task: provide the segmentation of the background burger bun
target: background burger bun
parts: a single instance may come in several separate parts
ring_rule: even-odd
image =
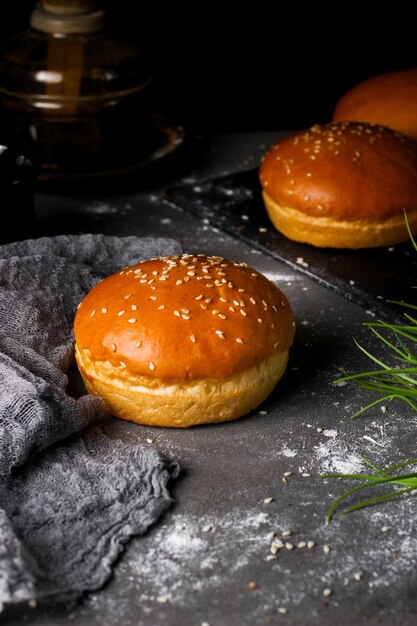
[[[417,140],[417,68],[388,73],[371,78],[359,84],[346,93],[338,102],[333,115],[333,121],[363,121],[387,126]]]
[[[386,127],[358,122],[335,122],[324,125],[316,125],[309,129],[286,137],[274,145],[263,158],[259,172],[265,205],[272,223],[285,236],[296,241],[322,247],[345,248],[363,248],[392,245],[409,239],[405,218],[406,214],[412,232],[417,233],[417,142]]]
[[[259,405],[270,393],[284,372],[294,334],[295,321],[291,308],[284,294],[263,275],[241,263],[225,260],[219,257],[186,254],[182,256],[156,258],[125,269],[107,278],[94,287],[81,303],[75,319],[76,359],[86,386],[91,393],[102,397],[109,412],[120,418],[152,426],[187,427],[192,425],[236,419]]]

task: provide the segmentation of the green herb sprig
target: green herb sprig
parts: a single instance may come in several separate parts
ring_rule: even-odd
[[[377,392],[380,396],[355,413],[352,418],[357,417],[374,406],[397,399],[402,400],[417,412],[417,338],[417,318],[406,311],[417,311],[417,306],[404,302],[390,301],[405,308],[404,316],[406,321],[402,324],[395,324],[381,321],[364,323],[388,349],[395,365],[388,364],[375,356],[355,340],[357,347],[376,365],[377,369],[338,378],[334,383],[353,381],[361,388]],[[417,459],[412,459],[381,469],[364,457],[358,454],[365,464],[374,470],[374,474],[323,474],[321,478],[351,479],[362,483],[346,491],[334,500],[327,512],[327,522],[330,522],[338,506],[347,498],[367,488],[374,488],[378,485],[393,484],[403,488],[378,496],[369,498],[342,510],[340,514],[346,514],[402,495],[417,489],[417,472],[391,474],[395,471],[417,463]],[[417,244],[412,234],[405,214],[406,227],[413,246],[417,252]]]
[[[417,472],[391,475],[394,471],[417,463],[417,459],[412,459],[381,469],[376,466],[370,461],[359,454],[356,455],[367,465],[374,470],[375,474],[344,474],[332,473],[320,475],[320,478],[327,479],[333,478],[342,479],[351,479],[363,483],[358,486],[348,490],[334,500],[328,510],[327,515],[327,523],[330,523],[335,511],[342,501],[350,496],[370,487],[372,488],[378,485],[391,484],[399,485],[404,488],[368,499],[342,510],[340,514],[344,515],[352,512],[399,496],[417,489]]]
[[[417,343],[417,319],[406,313],[407,324],[394,324],[382,321],[365,323],[381,342],[391,350],[391,356],[397,363],[406,364],[406,366],[390,365],[375,356],[355,340],[356,346],[372,361],[380,368],[339,378],[334,383],[354,381],[362,388],[378,392],[380,397],[359,410],[351,418],[355,418],[376,405],[398,399],[405,401],[417,413],[417,352],[413,353],[406,341]],[[395,339],[391,340],[381,332],[382,331],[391,333]],[[405,304],[403,305],[417,310],[417,306]]]

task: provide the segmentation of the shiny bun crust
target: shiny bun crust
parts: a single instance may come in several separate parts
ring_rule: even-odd
[[[359,84],[346,93],[338,102],[333,115],[333,121],[361,121],[384,125],[409,136],[417,140],[417,68],[388,73],[371,78]]]
[[[264,157],[260,169],[260,180],[263,190],[263,198],[270,218],[277,229],[290,239],[323,247],[348,248],[363,248],[396,244],[409,238],[404,215],[405,210],[412,233],[417,232],[417,143],[410,139],[386,127],[354,122],[336,122],[324,125],[315,125],[311,129],[288,136],[273,146]]]
[[[198,424],[236,419],[254,408],[266,398],[284,372],[294,334],[294,317],[286,297],[270,280],[244,264],[204,255],[185,255],[144,261],[110,276],[93,288],[80,305],[74,323],[77,362],[87,388],[91,393],[101,396],[110,412],[121,418],[149,425],[185,427]]]

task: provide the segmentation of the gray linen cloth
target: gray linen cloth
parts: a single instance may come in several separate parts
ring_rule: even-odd
[[[77,306],[86,293],[106,275],[146,258],[181,252],[179,244],[173,240],[129,237],[120,238],[101,235],[80,235],[43,238],[0,246],[0,603],[49,598],[65,600],[102,586],[111,574],[111,568],[130,536],[145,532],[172,503],[167,484],[178,475],[178,465],[165,460],[152,448],[110,440],[96,427],[88,424],[103,413],[102,401],[92,396],[71,397],[68,392],[68,369],[73,362],[73,321]]]

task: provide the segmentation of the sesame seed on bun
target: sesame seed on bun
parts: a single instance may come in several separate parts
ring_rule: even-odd
[[[244,264],[213,256],[185,254],[181,256],[155,258],[124,269],[110,276],[94,287],[81,303],[74,322],[77,363],[87,388],[92,393],[102,397],[109,411],[117,417],[147,425],[185,427],[198,424],[236,419],[259,405],[270,393],[284,372],[294,334],[294,316],[285,295],[267,278]]]
[[[392,72],[376,76],[362,82],[350,90],[338,101],[333,116],[333,121],[360,121],[384,125],[411,137],[417,141],[417,68],[408,69]]]
[[[409,138],[386,127],[356,122],[334,122],[323,125],[316,125],[309,129],[290,135],[272,146],[263,159],[259,172],[265,205],[272,222],[281,233],[293,240],[322,247],[349,248],[363,248],[390,245],[404,241],[409,238],[404,215],[405,211],[412,233],[417,232],[417,143]]]

